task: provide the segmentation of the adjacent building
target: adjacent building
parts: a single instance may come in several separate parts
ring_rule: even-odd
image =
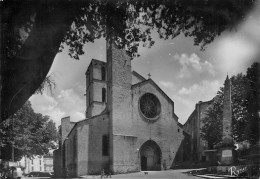
[[[209,148],[207,142],[201,138],[200,133],[201,133],[201,129],[203,126],[203,119],[206,115],[206,110],[213,104],[213,100],[208,101],[204,102],[201,101],[196,104],[194,110],[191,114],[186,122],[183,126],[184,137],[183,146],[183,162],[186,163],[184,162],[191,164],[191,162],[194,163],[202,163],[210,160],[213,161],[209,157],[205,152],[206,151],[207,152]]]
[[[23,172],[26,174],[32,172],[36,171],[47,172],[53,172],[53,155],[52,153],[47,155],[41,156],[34,156],[33,158],[23,157],[18,163],[18,165],[24,168]]]
[[[131,70],[131,59],[126,54],[124,50],[118,49],[113,43],[107,43],[107,62],[103,62],[93,59],[90,64],[86,72],[86,119],[75,123],[71,122],[69,116],[61,120],[61,131],[62,140],[59,149],[55,151],[54,157],[55,163],[54,169],[56,176],[61,176],[68,171],[69,176],[80,176],[90,174],[100,174],[101,170],[104,169],[113,173],[123,173],[150,170],[157,170],[168,169],[175,165],[175,161],[180,161],[182,157],[177,160],[177,156],[183,137],[183,131],[174,110],[174,103],[158,86],[151,78],[146,79],[138,73]]]

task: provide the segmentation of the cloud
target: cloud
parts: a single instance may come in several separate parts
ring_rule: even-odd
[[[85,114],[82,112],[77,111],[73,111],[70,115],[71,122],[72,121],[78,122],[77,121],[85,119]]]
[[[187,88],[183,87],[178,91],[178,94],[190,99],[194,101],[207,100],[208,100],[212,99],[219,89],[221,85],[219,81],[215,80],[216,81],[203,81],[199,84],[194,84],[191,86]]]
[[[32,108],[33,108],[35,112],[50,116],[50,120],[51,118],[56,124],[57,127],[60,123],[60,120],[66,113],[59,108],[58,105],[58,101],[52,96],[47,95],[49,94],[43,93],[43,95],[37,94],[38,95],[34,95],[28,100],[30,100],[32,104]]]
[[[195,104],[199,102],[200,101],[208,101],[212,99],[215,96],[221,85],[221,84],[218,80],[212,81],[207,81],[205,80],[200,83],[191,85],[192,86],[187,87],[183,87],[178,90],[170,95],[171,99],[174,101],[175,105],[175,112],[177,115],[182,114],[178,117],[180,117],[179,122],[183,124],[184,124],[195,108]]]
[[[232,32],[227,33],[220,38],[215,43],[212,47],[215,60],[219,64],[220,64],[218,68],[224,73],[228,73],[233,75],[241,72],[245,72],[248,67],[259,57],[260,39],[260,34],[259,36],[260,28],[260,24],[259,5],[255,10],[248,15],[245,19],[238,27],[236,33]]]
[[[51,118],[56,124],[56,126],[59,126],[61,123],[61,118],[65,117],[66,116],[66,112],[65,112],[59,108],[58,107],[53,110],[45,112],[47,113],[45,114],[50,116],[50,120]]]
[[[194,53],[193,53],[189,56],[186,54],[184,53],[180,55],[178,54],[174,55],[174,60],[179,62],[180,63],[182,67],[180,71],[179,77],[182,78],[187,77],[185,78],[189,78],[191,77],[195,74],[200,73],[198,74],[204,73],[208,73],[212,75],[215,75],[215,71],[213,65],[209,62],[208,61],[202,62],[200,58]]]
[[[174,84],[172,82],[166,81],[159,81],[159,82],[163,87],[168,88],[174,88]]]
[[[50,96],[45,93],[42,94],[44,95],[37,94],[39,95],[33,95],[30,99],[30,100],[33,105],[33,109],[36,111],[42,111],[44,112],[52,110],[56,107],[58,103],[54,98]]]
[[[219,68],[221,69],[223,73],[235,74],[246,70],[242,70],[243,68],[248,67],[247,63],[255,57],[258,53],[258,47],[256,46],[247,39],[241,37],[237,35],[235,36],[227,36],[219,41],[216,46],[216,51],[215,49],[214,55],[216,59],[219,63],[220,64]]]
[[[76,111],[80,111],[85,108],[85,99],[83,95],[83,93],[81,97],[80,95],[76,93],[74,89],[64,89],[66,90],[61,90],[60,94],[58,95],[58,99],[59,101],[61,106],[68,111],[72,111],[70,110],[73,109]]]
[[[70,116],[71,121],[75,121],[76,122],[85,118],[85,98],[80,96],[80,94],[76,93],[74,89],[65,89],[60,91],[60,93],[56,96],[49,96],[49,95],[45,93],[42,95],[33,95],[30,99],[31,103],[32,101],[32,106],[35,111],[36,112],[41,113],[44,115],[49,115],[52,120],[56,123],[56,126],[60,125],[60,119],[66,116]]]

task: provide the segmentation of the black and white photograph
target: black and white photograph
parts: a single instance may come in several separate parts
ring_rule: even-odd
[[[0,179],[44,179],[131,178],[208,179],[260,179],[260,4],[260,0],[0,0],[0,104]]]

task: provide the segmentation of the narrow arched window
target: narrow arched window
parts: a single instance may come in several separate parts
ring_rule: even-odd
[[[88,101],[89,107],[91,102],[90,97],[90,91],[89,89]]]
[[[101,79],[104,80],[106,79],[106,71],[105,67],[102,67],[101,70]]]
[[[108,156],[109,154],[109,140],[108,135],[103,135],[102,138],[102,152],[103,156]]]
[[[106,102],[106,88],[102,88],[102,102]]]

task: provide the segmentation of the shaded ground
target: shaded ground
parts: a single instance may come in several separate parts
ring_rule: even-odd
[[[157,171],[148,171],[148,174],[146,175],[145,176],[144,172],[140,172],[124,174],[112,175],[112,178],[138,178],[136,179],[141,178],[139,179],[146,178],[156,178],[160,179],[161,178],[178,179],[198,179],[198,177],[191,175],[186,172],[191,171],[191,169],[182,169],[180,170],[175,170]],[[92,176],[86,176],[83,178],[100,178],[100,175],[94,175],[96,176],[90,175]]]

